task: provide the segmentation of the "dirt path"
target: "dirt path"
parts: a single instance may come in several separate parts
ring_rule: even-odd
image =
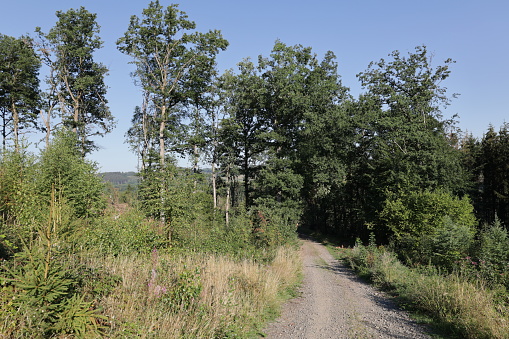
[[[283,308],[281,317],[271,324],[265,331],[268,338],[304,338],[308,339],[335,338],[431,338],[425,334],[425,329],[410,319],[406,313],[398,309],[396,305],[370,286],[362,282],[343,264],[334,259],[323,245],[309,240],[304,240],[302,248],[304,279],[300,297],[290,300]]]

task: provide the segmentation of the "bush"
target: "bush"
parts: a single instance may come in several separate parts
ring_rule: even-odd
[[[46,202],[41,203],[35,188],[35,157],[27,153],[23,149],[19,152],[16,152],[8,150],[3,152],[0,157],[0,258],[7,258],[22,249],[21,239],[31,239],[34,235],[34,224],[43,222]]]
[[[39,194],[47,200],[50,196],[53,187],[57,189],[57,193],[62,195],[67,201],[72,208],[74,217],[79,218],[98,216],[106,206],[105,201],[103,196],[104,186],[97,174],[97,169],[94,163],[89,162],[82,157],[77,147],[75,134],[71,131],[63,129],[58,132],[49,145],[42,153],[38,166],[38,176],[36,179]]]
[[[455,261],[465,254],[471,244],[475,231],[476,220],[474,216],[472,205],[467,197],[457,198],[448,193],[439,191],[434,192],[428,191],[412,192],[398,197],[393,196],[387,199],[383,210],[380,214],[380,219],[392,233],[394,246],[400,255],[410,262],[425,264],[431,262],[450,268]]]
[[[167,245],[167,240],[158,222],[151,220],[147,220],[142,212],[134,208],[130,208],[125,212],[118,215],[106,215],[82,226],[81,232],[76,232],[76,237],[72,240],[76,248],[77,246],[107,254],[116,255],[134,253],[132,252],[144,253],[148,253],[154,248],[163,247]]]
[[[479,244],[477,252],[478,261],[476,262],[481,277],[491,284],[502,284],[509,288],[509,235],[507,230],[503,227],[498,219],[490,225],[485,226],[482,230],[479,237]]]
[[[473,228],[466,225],[453,222],[449,217],[445,217],[442,226],[437,229],[432,237],[431,236],[430,246],[432,250],[431,262],[436,265],[449,269],[449,270],[453,268],[456,262],[458,262],[461,258],[466,256],[472,245],[474,236],[474,232]]]
[[[348,258],[353,268],[367,276],[378,286],[395,293],[405,303],[435,319],[435,323],[457,337],[466,338],[509,338],[509,327],[507,326],[509,311],[506,305],[499,303],[494,292],[485,288],[482,283],[469,281],[462,276],[455,273],[444,275],[434,266],[421,267],[417,269],[412,269],[401,264],[394,254],[385,249],[374,246],[363,246],[359,241],[350,252]]]
[[[22,251],[16,254],[14,260],[3,265],[0,277],[2,288],[0,295],[1,304],[0,309],[0,330],[3,335],[9,333],[15,334],[19,337],[33,337],[34,334],[41,337],[49,337],[70,334],[82,337],[87,335],[92,336],[99,336],[100,332],[99,320],[105,318],[97,314],[92,302],[76,292],[78,282],[71,277],[66,267],[62,264],[60,248],[64,228],[62,224],[62,214],[63,204],[61,200],[56,197],[53,189],[51,196],[51,204],[49,210],[47,222],[41,225],[36,225],[38,237],[32,241],[26,242]]]

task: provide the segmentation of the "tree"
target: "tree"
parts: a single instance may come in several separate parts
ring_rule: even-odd
[[[40,28],[36,29],[41,39],[41,50],[42,56],[50,67],[50,77],[47,81],[50,85],[50,96],[56,97],[59,103],[61,116],[64,126],[71,128],[80,144],[80,151],[83,157],[97,147],[90,137],[97,135],[102,136],[111,131],[114,125],[114,121],[108,106],[106,96],[107,88],[104,82],[104,78],[108,71],[105,66],[95,61],[93,55],[95,51],[102,47],[102,41],[98,35],[100,26],[96,23],[96,15],[87,11],[83,6],[79,10],[71,9],[66,12],[59,11],[55,12],[58,20],[55,26],[45,35]],[[51,107],[48,112],[48,120],[51,113]]]
[[[480,171],[480,199],[478,208],[481,219],[486,222],[491,223],[498,217],[505,226],[509,225],[509,124],[506,123],[500,127],[498,134],[491,125],[482,139],[476,163]]]
[[[219,51],[226,49],[228,43],[217,30],[204,33],[194,32],[196,25],[193,21],[189,21],[186,13],[179,10],[177,5],[173,5],[163,8],[158,1],[153,1],[143,10],[142,17],[132,16],[126,33],[117,42],[118,49],[123,53],[131,57],[136,68],[133,74],[138,83],[151,101],[153,116],[148,120],[157,122],[158,126],[157,136],[159,144],[159,176],[160,184],[159,191],[161,207],[165,205],[166,185],[165,177],[167,153],[171,148],[176,146],[179,136],[182,113],[179,107],[199,97],[201,93],[206,91],[214,69],[216,56]],[[164,208],[160,208],[160,221],[165,222]]]
[[[105,207],[105,202],[103,198],[104,185],[102,184],[101,179],[97,174],[97,169],[95,164],[83,158],[81,152],[81,144],[76,141],[74,132],[65,128],[57,131],[57,132],[47,148],[43,151],[38,166],[38,175],[36,182],[41,200],[49,203],[52,194],[56,194],[64,199],[72,208],[72,215],[77,218],[84,218],[92,216],[97,216]]]
[[[406,57],[396,51],[391,54],[392,61],[381,60],[370,64],[367,71],[357,75],[367,92],[360,97],[357,116],[358,126],[358,133],[362,136],[357,143],[358,149],[362,152],[364,164],[358,168],[363,170],[356,177],[363,178],[364,192],[370,196],[373,202],[368,215],[376,215],[388,193],[407,192],[413,190],[442,189],[459,194],[466,192],[466,179],[461,163],[460,153],[452,147],[445,130],[454,122],[450,120],[443,120],[441,108],[447,106],[449,99],[446,95],[446,88],[440,85],[450,74],[449,65],[453,62],[448,58],[443,65],[433,68],[426,47],[420,46]]]
[[[39,90],[39,69],[41,64],[34,50],[32,40],[27,37],[22,37],[18,39],[0,34],[0,118],[2,119],[1,130],[3,150],[5,151],[7,138],[11,133],[13,137],[15,150],[18,152],[20,148],[19,141],[20,130],[31,126],[38,129],[37,121],[37,117],[41,102]]]
[[[232,71],[228,71],[222,76],[220,86],[223,91],[228,117],[222,121],[221,132],[224,152],[229,153],[228,157],[221,158],[228,161],[223,166],[230,166],[231,155],[235,157],[235,165],[239,167],[244,179],[244,202],[247,209],[251,205],[250,194],[251,189],[250,184],[256,172],[256,168],[260,163],[262,154],[266,149],[265,137],[268,130],[268,124],[262,111],[263,107],[264,84],[253,63],[249,59],[238,63],[239,73],[235,75]]]

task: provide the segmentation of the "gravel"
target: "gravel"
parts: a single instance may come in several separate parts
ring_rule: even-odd
[[[335,338],[431,338],[427,329],[414,321],[392,301],[379,291],[359,280],[352,271],[339,261],[334,259],[323,244],[304,239],[301,251],[303,262],[304,281],[300,291],[300,296],[287,302],[283,307],[281,316],[267,327],[264,332],[267,338]]]

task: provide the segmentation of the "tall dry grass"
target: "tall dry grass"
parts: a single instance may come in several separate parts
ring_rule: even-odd
[[[407,287],[418,307],[436,316],[443,322],[453,324],[466,338],[509,338],[509,311],[506,305],[497,304],[493,291],[488,290],[482,283],[474,283],[466,281],[456,274],[444,276],[434,274],[432,275],[414,275],[413,279],[409,280],[410,286]]]
[[[372,281],[380,287],[391,290],[418,309],[431,316],[440,327],[446,326],[457,336],[464,338],[509,338],[509,304],[506,297],[505,302],[496,296],[496,292],[488,289],[480,282],[475,283],[457,274],[442,274],[432,267],[425,269],[411,269],[401,264],[394,254],[382,248],[359,245],[350,250],[342,250],[340,257],[347,258],[353,268],[365,275],[369,275]]]
[[[105,334],[111,337],[127,337],[131,336],[157,338],[213,338],[245,336],[252,334],[263,325],[260,321],[276,309],[282,301],[281,296],[284,291],[297,284],[301,265],[298,251],[294,248],[282,247],[277,250],[273,260],[268,264],[262,264],[248,259],[237,261],[224,256],[204,255],[178,255],[153,253],[152,256],[134,256],[88,260],[88,265],[97,265],[122,278],[121,284],[111,293],[100,302],[104,315],[108,316],[109,321]]]

